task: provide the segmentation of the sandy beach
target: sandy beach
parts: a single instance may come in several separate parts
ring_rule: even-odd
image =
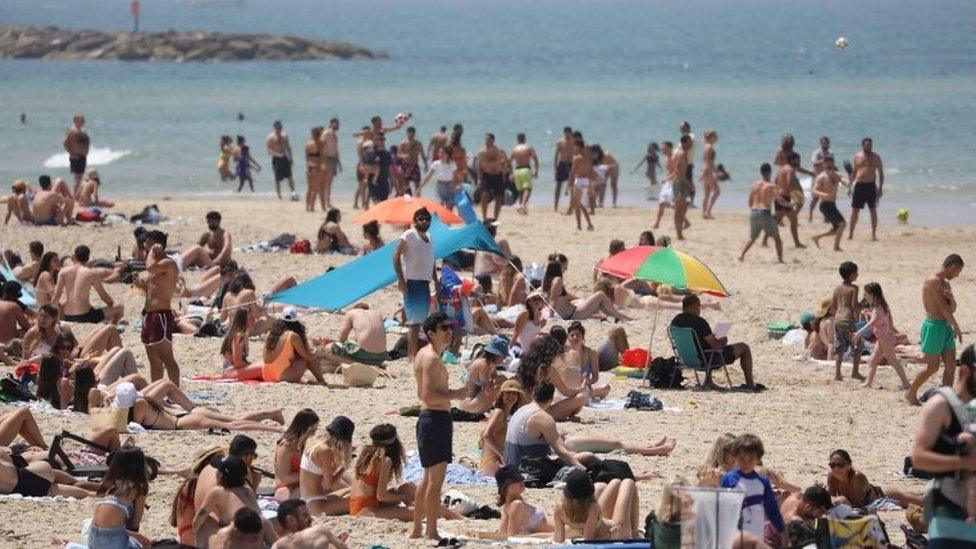
[[[752,345],[757,380],[770,388],[758,394],[701,391],[652,391],[665,405],[681,411],[642,412],[583,409],[582,422],[560,425],[568,433],[590,433],[633,441],[655,442],[665,435],[677,438],[677,449],[668,457],[625,456],[635,471],[657,470],[665,480],[680,474],[690,479],[718,434],[752,432],[764,439],[767,464],[801,487],[825,481],[830,450],[842,447],[851,453],[855,466],[875,484],[921,491],[925,482],[902,476],[902,460],[909,453],[919,410],[906,405],[893,370],[882,366],[874,389],[860,389],[856,381],[833,382],[833,369],[794,359],[801,351],[767,338],[765,325],[774,320],[796,320],[801,311],[814,311],[839,281],[837,266],[844,260],[856,261],[860,269],[859,285],[879,281],[890,304],[895,326],[916,342],[923,314],[920,285],[924,277],[934,272],[948,253],[959,253],[972,264],[976,227],[923,227],[911,225],[882,225],[879,242],[870,242],[867,215],[863,216],[853,241],[843,240],[844,253],[815,249],[808,237],[823,230],[821,223],[800,225],[801,237],[811,248],[797,251],[786,245],[784,265],[777,265],[773,250],[755,246],[743,264],[736,260],[747,231],[746,215],[721,213],[716,221],[703,221],[698,210],[691,211],[687,240],[675,246],[707,263],[731,292],[719,311],[704,311],[709,322],[733,322],[730,339]],[[287,420],[301,407],[312,407],[325,422],[341,412],[357,422],[354,444],[363,445],[370,427],[383,422],[393,423],[408,450],[415,450],[414,419],[389,414],[396,407],[416,404],[413,375],[405,359],[388,364],[394,379],[379,380],[380,388],[336,390],[285,384],[214,384],[188,381],[194,375],[220,372],[219,340],[177,336],[174,346],[187,390],[211,396],[205,403],[224,412],[282,407]],[[548,254],[559,251],[569,256],[568,286],[576,293],[589,292],[593,263],[606,255],[609,240],[620,237],[630,247],[653,222],[651,207],[597,210],[594,232],[578,232],[570,218],[555,214],[539,198],[527,217],[505,208],[498,231],[524,263],[544,262]],[[312,240],[324,214],[307,214],[302,203],[239,198],[230,199],[126,199],[114,209],[131,215],[152,201],[173,221],[162,229],[169,233],[170,248],[185,248],[205,230],[204,213],[219,209],[237,247],[291,232]],[[91,502],[27,502],[0,497],[0,514],[9,518],[0,527],[0,547],[47,547],[56,537],[79,541],[83,521],[91,516]],[[90,245],[93,258],[113,258],[119,245],[125,254],[132,244],[131,224],[61,228],[0,227],[0,244],[24,255],[30,240],[42,240],[48,249],[67,255],[78,244]],[[260,293],[286,274],[305,280],[350,257],[235,252],[234,259],[250,272]],[[229,437],[193,432],[152,432],[135,436],[139,445],[169,469],[184,468],[197,450],[229,441]],[[399,522],[343,518],[317,518],[337,532],[348,532],[352,546],[420,547],[427,544],[407,541],[408,525]],[[153,483],[141,532],[152,538],[174,538],[175,530],[168,523],[170,505],[180,479],[164,475]],[[952,285],[960,306],[957,317],[967,343],[973,342],[976,310],[970,301],[976,293],[976,279],[970,266]],[[62,429],[89,434],[88,416],[36,413],[47,441]],[[454,457],[475,456],[481,424],[455,424]],[[638,319],[624,324],[632,345],[646,345],[653,330],[653,311],[627,310]],[[303,316],[311,337],[336,337],[341,316],[323,313]],[[109,285],[109,292],[126,305],[126,320],[133,323],[142,307],[143,295],[123,285]],[[638,483],[642,519],[658,503],[664,479]],[[400,303],[395,286],[368,297],[367,303],[389,316]],[[258,466],[271,470],[275,435],[249,432],[259,443]],[[497,520],[442,524],[442,534],[497,529]],[[672,355],[663,328],[674,313],[662,311],[652,348],[653,355]],[[128,327],[122,340],[136,355],[144,375],[149,372],[138,331]],[[551,511],[559,494],[554,490],[529,490],[526,499]],[[586,320],[588,345],[596,346],[614,323]],[[894,542],[904,540],[897,525],[904,520],[904,512],[881,512]],[[494,487],[460,487],[481,504],[494,504]],[[350,222],[355,213],[345,202],[343,228],[356,245],[362,242],[360,229]],[[617,378],[610,398],[624,398],[639,382]],[[734,386],[742,383],[741,369],[730,367]],[[457,384],[462,367],[450,366],[453,381]],[[382,236],[388,241],[397,234],[386,226]],[[74,325],[77,334],[86,334],[90,327]],[[674,235],[672,226],[654,233]],[[189,282],[197,281],[200,273],[189,273]],[[907,365],[911,377],[920,366]],[[1,405],[2,415],[14,407]]]

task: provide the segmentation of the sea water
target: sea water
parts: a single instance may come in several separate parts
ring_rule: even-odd
[[[679,121],[688,120],[699,137],[707,127],[718,130],[717,159],[731,174],[718,208],[742,210],[745,190],[757,177],[759,164],[772,161],[782,133],[793,132],[805,166],[821,135],[831,136],[838,160],[851,158],[863,136],[870,136],[884,160],[886,179],[882,218],[891,221],[897,208],[909,208],[912,222],[970,224],[976,217],[976,12],[971,0],[936,0],[922,4],[905,0],[819,1],[744,0],[412,0],[155,0],[143,3],[142,30],[198,28],[226,32],[263,32],[348,41],[390,53],[389,60],[213,63],[0,60],[0,181],[68,173],[60,142],[74,112],[85,113],[93,143],[91,164],[100,166],[105,196],[232,193],[232,184],[218,182],[216,167],[218,136],[245,134],[256,160],[267,168],[255,178],[260,192],[271,192],[272,178],[263,142],[274,119],[282,120],[299,158],[294,169],[300,188],[304,188],[302,149],[310,127],[336,116],[342,121],[341,150],[346,170],[338,180],[337,193],[347,198],[353,185],[353,132],[378,113],[389,122],[397,112],[410,111],[422,141],[441,125],[465,124],[464,145],[471,154],[481,147],[485,131],[495,133],[500,146],[510,150],[517,132],[525,132],[543,161],[534,204],[551,204],[553,145],[565,125],[581,130],[587,140],[613,152],[621,164],[621,202],[655,207],[645,200],[643,169],[631,174],[649,141],[677,140]],[[130,28],[128,2],[99,0],[2,0],[0,23],[107,29]],[[848,38],[851,48],[839,52],[833,44],[840,35]]]

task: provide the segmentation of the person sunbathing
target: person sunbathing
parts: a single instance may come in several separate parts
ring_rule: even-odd
[[[222,376],[230,378],[237,378],[240,370],[247,368],[252,364],[248,361],[249,349],[249,334],[254,325],[254,321],[248,308],[241,308],[235,310],[227,332],[222,342],[220,352],[223,359]]]
[[[830,310],[831,299],[824,299],[817,313],[807,318],[801,316],[801,327],[808,331],[805,343],[805,349],[813,360],[832,360],[834,349],[833,320]]]
[[[365,242],[360,251],[363,256],[371,252],[379,249],[384,246],[384,242],[380,236],[380,227],[378,222],[374,220],[364,224],[362,228],[363,236]]]
[[[523,264],[521,260],[518,256],[511,256],[505,269],[502,273],[499,285],[497,304],[499,309],[523,304],[527,296],[530,289],[529,283],[523,272]]]
[[[550,261],[547,266],[543,280],[542,289],[549,297],[549,304],[560,317],[565,320],[581,320],[597,316],[601,314],[620,320],[626,321],[632,319],[619,311],[613,304],[612,296],[603,291],[595,291],[584,298],[580,298],[568,292],[564,286],[562,265],[557,261]]]
[[[39,428],[37,423],[30,410],[26,408],[15,408],[11,412],[0,418],[0,447],[9,447],[18,435],[29,445],[43,449],[47,449],[47,445]]]
[[[322,350],[323,358],[326,364],[334,368],[342,364],[360,363],[375,366],[381,366],[389,358],[386,348],[386,336],[383,323],[383,317],[378,311],[372,310],[364,303],[358,303],[345,313],[338,337],[336,341],[324,346]],[[350,341],[351,334],[355,337],[355,341]]]
[[[390,480],[399,480],[402,473],[404,454],[403,448],[394,426],[389,424],[380,424],[370,431],[370,444],[363,448],[354,468],[354,479],[351,487],[349,503],[349,515],[399,520],[406,522],[412,521],[414,513],[412,504],[415,498],[416,486],[412,483],[406,482],[390,489]]]
[[[834,505],[846,504],[852,507],[868,509],[880,499],[885,498],[896,501],[902,508],[906,508],[911,504],[923,506],[923,495],[887,487],[884,488],[871,484],[863,473],[853,469],[851,457],[844,449],[837,449],[832,452],[829,459],[829,472],[827,478],[827,489]]]
[[[146,499],[149,493],[149,479],[147,475],[147,459],[142,450],[137,447],[122,448],[113,455],[107,472],[96,494],[103,497],[96,501],[87,539],[87,547],[139,548],[151,545],[151,540],[138,532],[146,509]]]
[[[67,358],[75,359],[92,357],[101,355],[114,348],[122,347],[122,341],[117,328],[112,324],[98,325],[79,343],[70,328],[59,322],[57,309],[51,305],[39,306],[34,325],[25,334],[23,340],[23,355],[26,360],[35,362],[45,355],[52,353],[54,349],[70,348]]]
[[[497,399],[500,387],[505,378],[499,373],[499,369],[508,358],[508,340],[501,336],[495,336],[483,348],[472,362],[467,371],[467,384],[471,391],[468,397],[461,401],[458,407],[467,412],[474,414],[483,414],[490,410]]]
[[[122,382],[115,387],[112,401],[113,407],[128,409],[128,422],[135,422],[150,430],[196,430],[209,429],[234,431],[239,430],[251,430],[281,433],[284,431],[281,409],[241,413],[235,416],[221,414],[194,404],[170,380],[160,379],[146,387],[144,396],[140,394],[131,382]],[[89,404],[94,407],[104,407],[108,400],[97,390],[89,399]],[[159,402],[167,397],[183,410],[169,409]],[[266,418],[275,421],[277,425],[262,423]]]
[[[594,485],[585,471],[575,470],[567,476],[562,499],[556,506],[553,514],[554,524],[553,540],[557,543],[564,543],[567,537],[567,531],[577,533],[585,540],[634,539],[638,538],[639,516],[639,500],[634,481],[630,479],[615,479],[607,484]]]
[[[15,217],[18,223],[23,224],[32,224],[34,219],[30,204],[30,199],[28,193],[28,185],[26,180],[20,179],[14,181],[11,187],[11,194],[3,197],[2,201],[7,204],[7,213],[3,225],[7,225],[12,217]]]
[[[714,488],[719,486],[723,475],[735,467],[736,461],[735,454],[733,449],[736,436],[730,433],[724,433],[718,437],[711,447],[704,463],[698,467],[696,473],[698,486]],[[793,493],[801,491],[801,487],[786,480],[781,473],[774,469],[764,466],[760,461],[760,466],[756,468],[762,475],[767,477],[776,489],[782,492]]]
[[[324,377],[324,373],[319,363],[319,359],[310,349],[304,327],[298,320],[297,310],[293,307],[288,307],[278,315],[277,320],[267,335],[264,348],[264,363],[250,365],[236,370],[238,380],[259,380],[267,382],[286,382],[297,383],[301,381],[306,371],[310,372],[319,384],[329,386]]]
[[[65,496],[80,499],[94,496],[93,492],[73,484],[73,478],[71,483],[63,482],[68,480],[58,474],[70,476],[65,473],[54,470],[49,463],[42,461],[31,462],[24,467],[18,467],[8,460],[0,457],[0,495],[17,494],[26,497]]]
[[[341,211],[333,207],[327,212],[325,220],[319,229],[317,234],[316,253],[336,253],[346,255],[357,255],[357,250],[351,243],[339,224],[341,220]]]
[[[250,509],[261,515],[255,491],[247,483],[248,469],[243,460],[235,456],[229,456],[225,458],[214,457],[210,463],[217,471],[218,485],[211,488],[197,508],[192,528],[196,536],[198,546],[202,548],[208,547],[202,540],[210,538],[205,534],[216,526],[217,530],[233,522],[237,513],[244,508]],[[270,545],[278,539],[273,527],[268,520],[261,517],[261,523],[265,545]]]
[[[513,340],[521,349],[523,353],[529,349],[546,324],[546,320],[543,316],[543,311],[546,305],[545,300],[541,293],[537,292],[533,292],[526,297],[524,304],[524,310],[520,312],[515,321],[513,332]]]
[[[100,199],[99,194],[100,184],[101,186],[100,176],[97,170],[90,170],[80,188],[77,195],[77,206],[86,207],[113,208],[115,203]]]
[[[567,328],[568,339],[565,348],[565,362],[567,367],[563,372],[563,376],[567,383],[574,386],[581,384],[588,386],[591,401],[598,401],[604,399],[610,393],[611,387],[608,383],[601,383],[599,378],[600,370],[600,360],[596,352],[585,345],[585,329],[579,321],[572,321]]]
[[[479,446],[481,450],[481,457],[478,470],[487,475],[494,475],[504,463],[504,457],[505,441],[509,419],[522,405],[526,399],[525,394],[517,380],[511,379],[502,384],[494,403],[494,407],[486,425],[481,434],[479,441]]]
[[[499,527],[499,532],[508,536],[528,536],[549,538],[554,532],[554,520],[542,508],[536,507],[526,502],[523,497],[525,489],[524,478],[515,466],[505,466],[498,469],[494,474],[498,491],[498,497],[497,504],[501,512],[501,521]]]
[[[563,374],[567,367],[565,357],[565,347],[549,334],[544,334],[539,336],[528,350],[522,355],[517,374],[523,389],[527,393],[533,391],[538,384],[549,382],[558,390],[558,397],[549,409],[549,414],[557,421],[564,421],[577,415],[589,399],[588,386],[581,383],[571,384],[566,378],[574,376]]]
[[[201,236],[197,244],[180,253],[184,270],[194,267],[209,268],[215,265],[222,265],[230,261],[233,247],[231,234],[221,227],[222,216],[219,212],[211,211],[206,214],[206,222],[209,230]]]
[[[274,470],[276,483],[274,496],[277,501],[282,502],[297,496],[299,492],[300,462],[307,439],[314,434],[318,427],[319,421],[318,415],[312,410],[305,408],[296,413],[287,429],[277,442],[274,453]]]
[[[330,516],[343,515],[349,513],[349,496],[352,479],[350,468],[352,461],[352,438],[355,427],[354,423],[345,416],[336,416],[324,431],[308,440],[300,461],[299,482],[302,499],[307,502],[311,515],[325,514]]]
[[[262,518],[260,513],[248,507],[241,507],[233,516],[233,520],[210,536],[206,546],[213,549],[267,549],[270,540],[266,534],[267,529],[265,525],[266,520]],[[278,547],[277,539],[273,546]]]

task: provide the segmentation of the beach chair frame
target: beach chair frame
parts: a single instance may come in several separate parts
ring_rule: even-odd
[[[727,369],[727,365],[722,354],[722,350],[705,349],[694,330],[675,326],[668,326],[667,332],[679,368],[690,368],[694,373],[697,386],[702,387],[698,372],[703,371],[707,375],[719,365],[724,370],[730,390],[732,388],[732,383]],[[717,357],[717,365],[712,365],[715,357]],[[682,347],[691,346],[691,350],[686,348],[682,352]]]

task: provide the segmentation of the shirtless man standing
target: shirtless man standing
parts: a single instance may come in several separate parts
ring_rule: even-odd
[[[73,204],[68,202],[61,194],[52,190],[52,183],[49,175],[41,175],[38,180],[40,189],[35,195],[31,204],[32,212],[36,225],[45,225],[49,226],[66,225],[70,222],[70,215]]]
[[[577,230],[582,230],[581,221],[581,214],[587,220],[587,231],[593,231],[594,227],[591,221],[589,213],[583,201],[590,195],[592,183],[598,176],[594,168],[590,149],[585,144],[582,137],[573,136],[575,150],[567,177],[569,181],[567,188],[567,193],[571,193],[570,200],[570,212],[575,212],[577,224]]]
[[[694,147],[693,139],[689,133],[681,136],[680,145],[675,152],[673,160],[674,180],[672,184],[674,197],[674,217],[677,240],[684,240],[683,231],[688,227],[685,222],[687,210],[694,194],[694,187],[690,175],[692,171],[692,161],[690,155]]]
[[[75,248],[71,263],[60,270],[52,299],[53,303],[60,304],[63,320],[70,322],[89,323],[99,323],[106,321],[116,325],[123,317],[124,309],[121,303],[117,304],[105,289],[102,282],[104,275],[87,266],[90,256],[90,249],[83,245]],[[90,292],[93,288],[107,307],[97,310],[90,303]],[[61,295],[65,293],[65,302],[61,304]]]
[[[371,365],[381,365],[388,357],[386,346],[386,338],[383,323],[383,317],[379,312],[370,309],[366,303],[359,303],[345,313],[342,326],[336,342],[324,348],[324,358],[327,363],[334,365],[356,363]],[[355,341],[349,341],[350,333],[355,333]]]
[[[332,118],[329,122],[328,127],[322,132],[320,140],[321,146],[321,152],[326,169],[323,178],[323,184],[321,200],[324,200],[323,210],[326,211],[331,207],[331,189],[334,179],[342,170],[338,145],[338,132],[340,128],[340,123],[338,118]]]
[[[554,211],[559,211],[558,205],[562,191],[563,183],[569,179],[570,172],[575,152],[575,148],[573,136],[573,131],[571,127],[564,127],[563,132],[563,137],[556,141],[553,161],[555,182],[556,182],[554,197]]]
[[[517,136],[517,144],[512,150],[510,159],[514,182],[519,193],[518,212],[526,215],[528,201],[531,196],[533,180],[538,178],[539,162],[534,148],[526,143],[526,135],[520,132]]]
[[[437,519],[441,512],[441,491],[448,463],[452,461],[453,445],[453,425],[450,410],[452,400],[462,400],[469,394],[468,386],[450,389],[448,372],[441,359],[441,355],[453,338],[454,325],[445,314],[439,312],[431,315],[424,321],[423,329],[430,343],[417,353],[414,370],[421,410],[417,423],[416,436],[421,465],[424,469],[423,479],[417,488],[416,494],[413,527],[410,537],[416,539],[424,535],[422,522],[426,519],[426,538],[436,540],[440,538],[437,528]]]
[[[802,208],[802,202],[797,204],[793,198],[796,191],[802,192],[797,175],[799,169],[800,155],[794,152],[788,156],[786,165],[782,166],[776,177],[776,183],[778,190],[778,194],[781,200],[777,200],[775,209],[777,225],[785,217],[789,219],[791,235],[794,241],[795,248],[802,249],[806,247],[798,239],[798,213]]]
[[[231,235],[220,227],[222,217],[219,212],[211,211],[206,214],[206,220],[209,230],[200,237],[198,244],[182,252],[181,256],[184,269],[195,267],[208,268],[216,265],[221,266],[230,261],[233,248]]]
[[[483,220],[488,219],[488,204],[494,199],[494,207],[492,219],[498,220],[502,206],[505,188],[505,180],[504,175],[508,166],[508,162],[505,152],[495,145],[495,136],[489,132],[485,137],[485,147],[477,155],[477,168],[479,184],[481,195],[480,200]]]
[[[93,207],[110,208],[114,207],[114,203],[109,201],[104,201],[99,198],[100,176],[97,170],[90,170],[77,195],[77,204],[84,207]]]
[[[905,393],[906,398],[911,405],[918,405],[917,392],[926,381],[938,371],[940,359],[945,365],[942,384],[948,386],[953,385],[956,365],[955,349],[957,340],[962,344],[962,333],[954,316],[957,306],[949,282],[959,275],[964,266],[963,258],[956,254],[952,254],[945,258],[941,268],[922,283],[922,300],[926,313],[926,317],[921,326],[920,346],[927,368],[919,373]]]
[[[441,150],[448,145],[447,127],[442,125],[439,129],[439,131],[432,134],[429,140],[427,152],[427,157],[432,162],[438,158]]]
[[[145,347],[150,366],[151,381],[161,379],[165,367],[166,374],[172,382],[178,386],[180,382],[179,367],[173,354],[172,340],[177,328],[175,315],[171,308],[171,302],[179,275],[179,270],[174,260],[166,255],[167,234],[154,229],[146,234],[146,244],[149,250],[146,261],[146,269],[148,276],[146,287],[146,300],[143,312],[143,323],[141,339]]]
[[[884,173],[881,156],[873,152],[873,142],[870,137],[866,137],[861,141],[862,151],[854,156],[853,162],[852,191],[852,206],[851,221],[849,231],[849,239],[853,239],[853,233],[858,220],[860,211],[866,204],[869,209],[872,231],[872,240],[877,242],[877,203],[883,196]]]
[[[293,156],[289,136],[283,132],[283,127],[280,119],[273,122],[273,131],[267,136],[266,143],[267,152],[272,158],[272,164],[275,182],[275,188],[278,198],[282,199],[280,184],[281,180],[287,180],[291,194],[290,198],[293,202],[298,200],[292,176],[292,168]]]
[[[822,136],[819,141],[819,148],[812,153],[811,157],[811,161],[813,169],[814,179],[824,171],[824,161],[827,156],[833,157],[833,153],[830,149],[830,139],[826,136]],[[813,214],[820,199],[815,195],[813,195],[810,203],[808,222],[813,222]]]
[[[428,161],[422,143],[415,138],[416,134],[415,127],[407,127],[405,140],[400,143],[398,150],[398,155],[401,162],[404,183],[413,183],[413,192],[415,196],[419,196],[419,186],[421,178],[421,174],[420,161],[423,160],[423,168],[426,172]]]
[[[782,241],[778,232],[778,225],[771,213],[774,201],[782,200],[778,195],[776,185],[771,182],[771,165],[765,162],[760,169],[762,178],[751,186],[748,201],[751,212],[750,217],[750,237],[746,242],[739,257],[739,261],[744,261],[745,255],[762,232],[774,239],[778,261],[783,264],[783,250]]]
[[[819,248],[819,240],[824,237],[835,235],[834,251],[842,251],[840,244],[846,224],[846,221],[836,205],[838,185],[842,185],[850,192],[850,183],[838,174],[835,166],[834,157],[826,154],[821,161],[821,170],[815,181],[812,191],[813,201],[820,200],[819,208],[825,219],[833,227],[829,231],[813,236],[812,241]]]
[[[62,146],[69,156],[70,168],[74,181],[73,195],[77,196],[83,176],[87,166],[87,156],[90,150],[91,140],[88,134],[85,132],[84,127],[86,121],[84,116],[76,114],[73,118],[73,124],[67,132],[62,142]]]

